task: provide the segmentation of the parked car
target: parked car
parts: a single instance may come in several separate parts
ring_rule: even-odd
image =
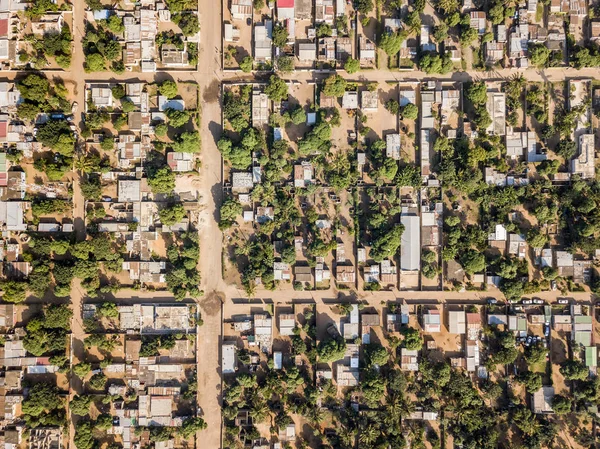
[[[546,303],[541,299],[539,298],[535,298],[534,300],[533,298],[533,303],[536,304],[542,304]]]
[[[563,299],[558,299],[558,303],[561,304],[569,304],[569,300],[565,298],[561,298]]]
[[[534,302],[530,299],[523,299],[522,302],[522,304],[526,305],[530,305]]]
[[[488,298],[487,301],[487,303],[491,305],[496,304],[498,303],[497,299],[493,298]]]
[[[549,337],[550,333],[550,329],[549,325],[544,325],[544,335],[545,337]]]

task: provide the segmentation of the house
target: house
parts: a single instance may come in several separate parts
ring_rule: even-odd
[[[400,367],[402,370],[411,371],[415,372],[418,371],[418,350],[409,350],[405,348],[401,348],[401,356]]]
[[[336,279],[338,283],[355,283],[356,277],[355,267],[353,266],[338,265],[336,268]]]
[[[492,41],[487,43],[485,48],[486,50],[486,62],[491,64],[495,64],[495,63],[500,61],[504,58],[505,44],[500,42],[496,42]]]
[[[506,314],[489,314],[487,318],[488,325],[493,326],[500,326],[498,325],[508,326],[508,318]]]
[[[254,28],[254,60],[257,62],[266,62],[272,60],[272,21],[267,20],[262,24],[257,24]]]
[[[252,93],[252,126],[258,128],[268,123],[269,113],[269,109],[270,101],[267,95],[263,92],[255,89]]]
[[[118,180],[118,203],[134,202],[138,202],[143,200],[141,199],[146,199],[144,195],[148,192],[147,185],[147,181],[142,184],[142,180]]]
[[[466,334],[466,318],[464,310],[449,310],[448,313],[448,325],[449,333],[454,334]]]
[[[168,67],[183,67],[189,65],[188,57],[188,53],[187,49],[180,49],[173,44],[163,44],[161,48],[161,58],[162,64]]]
[[[591,21],[590,26],[590,40],[595,41],[596,41],[600,40],[600,21]]]
[[[479,336],[479,333],[481,329],[481,316],[479,312],[466,312],[467,334],[467,340],[477,340]]]
[[[595,176],[595,165],[594,134],[583,134],[579,136],[579,155],[571,161],[571,173],[580,175],[584,179],[593,179]]]
[[[378,95],[378,91],[373,91],[366,90],[361,92],[361,110],[364,112],[378,112],[378,102],[379,104]]]
[[[524,259],[526,255],[526,250],[527,246],[525,238],[522,235],[510,233],[509,236],[509,251],[508,251],[510,255],[516,255],[519,259]]]
[[[401,245],[400,270],[406,272],[416,272],[420,270],[421,247],[420,240],[420,217],[413,213],[409,213],[403,210],[401,214],[401,222],[404,227],[404,231],[401,237]]]
[[[241,192],[246,193],[250,191],[254,185],[252,173],[248,172],[236,172],[232,174],[232,192]]]
[[[221,370],[222,374],[234,374],[237,368],[236,357],[236,346],[234,342],[229,342],[222,345],[222,357]]]
[[[354,368],[346,366],[342,364],[338,363],[337,366],[337,371],[336,382],[339,387],[356,387],[359,383],[360,372],[358,368]]]
[[[294,335],[294,330],[296,326],[294,314],[280,314],[279,319],[279,330],[281,335],[288,336]]]
[[[391,158],[395,160],[400,160],[401,138],[399,133],[386,134],[386,157]]]
[[[303,42],[298,44],[298,59],[301,61],[315,61],[317,58],[317,42]]]
[[[531,406],[533,413],[538,414],[548,414],[553,413],[552,404],[554,397],[554,387],[550,386],[544,386],[533,394],[531,400]]]
[[[169,152],[167,155],[167,163],[173,172],[188,172],[194,170],[194,161],[192,153],[178,152]]]
[[[271,206],[265,207],[261,206],[256,208],[256,220],[259,224],[263,224],[269,221],[275,220],[274,219],[274,208]]]
[[[308,283],[313,283],[312,269],[311,267],[305,266],[296,266],[294,269],[294,274],[296,283],[297,282]]]
[[[506,135],[506,95],[502,92],[488,92],[487,104],[486,105],[488,113],[491,119],[491,123],[486,130],[490,134],[502,136]]]
[[[569,277],[573,276],[574,270],[574,261],[573,254],[569,253],[565,251],[555,251],[556,261],[556,266],[561,277]]]
[[[426,52],[435,51],[436,47],[435,43],[431,42],[430,35],[431,31],[431,27],[426,25],[421,25],[420,37],[421,51]]]
[[[99,108],[108,108],[113,106],[113,97],[111,88],[108,86],[95,86],[91,88],[91,98],[94,105]]]
[[[472,11],[470,14],[470,24],[471,28],[477,30],[480,35],[485,34],[487,25],[486,17],[486,13],[482,11]]]
[[[315,17],[316,23],[323,23],[333,24],[334,14],[334,0],[315,0]]]
[[[332,61],[336,59],[335,39],[331,37],[326,37],[318,40],[318,61]]]
[[[424,312],[423,317],[423,323],[424,331],[428,333],[437,333],[441,331],[441,318],[440,311],[436,308],[431,308],[433,309],[428,309]]]
[[[496,26],[496,41],[500,43],[505,43],[507,42],[507,38],[506,25],[502,24],[500,24]]]
[[[314,177],[314,169],[312,163],[308,162],[301,162],[303,163],[294,165],[294,186],[297,188],[303,188],[315,182]]]
[[[282,262],[274,262],[273,267],[274,279],[279,281],[284,280],[291,280],[291,272],[289,264]]]
[[[277,8],[277,18],[279,21],[290,20],[295,20],[295,0],[277,0],[276,6]]]
[[[346,91],[343,96],[342,99],[342,108],[345,109],[358,109],[358,92],[356,91]]]
[[[374,42],[363,36],[360,36],[359,43],[359,54],[361,63],[370,64],[374,64],[376,56],[376,51]]]
[[[475,372],[477,368],[480,364],[480,351],[479,344],[478,340],[466,340],[466,346],[465,350],[466,368],[467,372]]]
[[[336,41],[336,50],[335,57],[336,61],[341,63],[345,63],[348,59],[352,57],[352,40],[348,37],[338,37]]]
[[[240,20],[245,20],[248,18],[252,18],[253,10],[253,5],[252,0],[231,0],[231,14],[233,19]]]

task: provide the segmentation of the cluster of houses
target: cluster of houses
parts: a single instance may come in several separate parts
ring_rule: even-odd
[[[146,435],[137,431],[138,427],[154,427],[177,428],[182,426],[185,420],[195,415],[181,413],[188,408],[180,406],[185,400],[181,395],[196,369],[196,306],[184,304],[135,304],[128,306],[118,306],[118,324],[116,334],[125,334],[123,357],[113,357],[110,364],[101,369],[108,379],[107,386],[108,394],[121,398],[111,403],[110,414],[113,418],[113,424],[106,434],[119,436],[125,449],[131,449],[145,443]],[[147,355],[143,350],[144,343],[154,338],[174,337],[172,349],[162,351],[157,355]],[[99,319],[96,304],[84,304],[83,311],[83,319]],[[173,437],[160,442],[160,447],[166,449],[174,446]],[[132,393],[137,397],[137,401],[125,402]]]
[[[161,29],[171,29],[175,26],[172,21],[171,12],[163,0],[157,1],[145,1],[138,3],[126,1],[123,5],[128,8],[121,10],[104,9],[99,11],[87,12],[87,19],[91,24],[101,20],[108,20],[111,15],[115,14],[123,20],[124,32],[116,34],[123,48],[123,63],[128,70],[138,70],[142,72],[154,72],[158,69],[174,70],[191,68],[190,45],[195,46],[197,52],[198,36],[185,37],[181,35],[182,45],[177,45],[173,43],[157,43],[156,39]],[[190,11],[185,14],[196,14],[196,11]]]
[[[25,392],[26,382],[34,382],[43,380],[47,376],[56,376],[60,368],[51,362],[49,357],[37,357],[28,355],[23,345],[23,340],[26,334],[25,329],[21,327],[17,327],[22,318],[24,307],[10,304],[2,304],[0,308],[0,329],[4,343],[0,351],[0,445],[6,449],[18,447],[27,440],[30,448],[35,449],[52,449],[61,447],[63,439],[63,432],[60,427],[46,426],[42,428],[28,430],[25,426],[22,417],[21,405],[26,396]],[[25,438],[28,431],[29,437]]]
[[[160,94],[152,100],[144,83],[125,83],[125,98],[134,104],[135,110],[127,113],[127,129],[119,131],[115,139],[114,149],[118,166],[100,174],[104,185],[102,202],[95,205],[104,209],[105,215],[96,222],[99,232],[111,234],[125,241],[128,257],[123,264],[123,269],[128,271],[131,281],[143,284],[160,284],[165,282],[166,266],[165,261],[157,260],[154,255],[163,244],[162,233],[185,232],[190,228],[191,219],[189,214],[197,205],[197,192],[191,190],[177,193],[177,198],[183,205],[186,212],[180,222],[167,225],[160,222],[159,210],[167,206],[172,199],[166,195],[153,193],[144,172],[144,161],[153,148],[154,132],[155,126],[167,121],[165,113],[168,109],[183,111],[186,103],[180,99],[168,99]],[[111,110],[119,105],[112,95],[113,84],[86,84],[87,94],[92,105],[98,110]],[[177,174],[192,172],[195,168],[195,158],[193,153],[169,151],[167,155],[167,163],[170,169]],[[96,134],[87,142],[88,148],[94,148],[105,138],[104,134]],[[111,190],[105,186],[116,186],[116,192]]]
[[[230,0],[229,5],[232,23],[225,23],[224,39],[226,43],[238,43],[243,35],[240,28],[245,26],[245,20],[252,24],[252,56],[256,63],[270,63],[274,58],[285,54],[294,57],[296,68],[312,68],[316,62],[344,64],[349,58],[358,58],[362,66],[375,66],[376,48],[375,42],[362,34],[356,40],[349,32],[350,24],[346,22],[345,29],[339,29],[337,19],[348,16],[347,10],[348,6],[344,0],[280,0],[274,1],[270,19],[261,18],[260,22],[254,22],[252,0]],[[284,48],[275,48],[273,44],[273,30],[276,25],[287,29],[288,39]],[[328,26],[332,30],[326,35],[317,32],[320,24]],[[241,44],[250,45],[249,41]]]

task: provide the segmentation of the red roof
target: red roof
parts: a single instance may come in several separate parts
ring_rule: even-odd
[[[277,8],[293,8],[295,3],[295,0],[278,0],[277,3]]]
[[[8,122],[4,121],[2,122],[0,122],[0,138],[5,138],[7,135],[7,128]]]
[[[7,173],[0,173],[0,186],[4,187],[7,186]]]
[[[8,31],[9,23],[8,19],[0,19],[0,37],[7,37],[8,35]]]

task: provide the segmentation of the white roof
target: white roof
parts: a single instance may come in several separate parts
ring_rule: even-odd
[[[420,216],[404,214],[401,217],[401,222],[405,228],[401,238],[401,248],[400,269],[403,271],[416,271],[420,269]]]

